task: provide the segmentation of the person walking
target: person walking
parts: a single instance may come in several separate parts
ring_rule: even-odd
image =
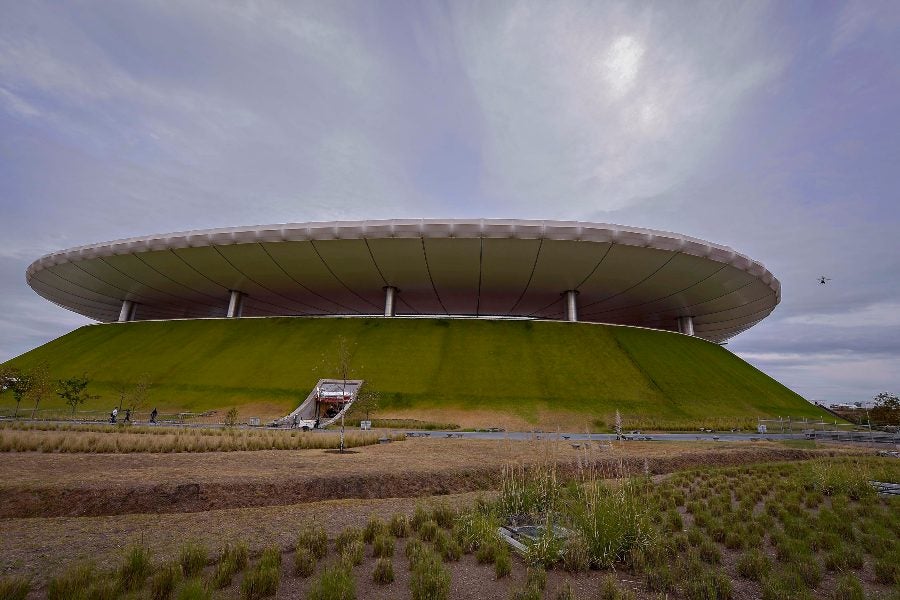
[[[131,423],[131,409],[127,408],[125,412],[125,416],[124,421],[126,423]]]
[[[150,416],[150,423],[152,424],[156,424],[156,420],[157,418],[158,412],[156,408],[154,408],[151,413]]]
[[[118,408],[116,407],[115,406],[111,413],[110,423],[114,424],[117,422]]]

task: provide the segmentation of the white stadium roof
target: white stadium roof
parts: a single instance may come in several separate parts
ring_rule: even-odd
[[[134,305],[135,319],[160,319],[225,317],[232,291],[242,292],[242,316],[323,315],[383,315],[386,287],[396,288],[395,312],[399,315],[490,316],[559,319],[566,316],[566,291],[576,290],[578,320],[676,330],[679,317],[692,317],[695,335],[714,341],[724,341],[768,316],[780,300],[780,283],[762,264],[728,247],[669,232],[586,222],[481,219],[477,220],[397,220],[302,223],[192,231],[132,238],[74,248],[46,255],[27,267],[27,283],[41,296],[61,306],[101,322],[118,320],[124,301]]]

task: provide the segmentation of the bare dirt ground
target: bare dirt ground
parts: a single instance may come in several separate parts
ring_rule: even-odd
[[[609,445],[594,443],[588,448],[576,448],[565,442],[443,439],[413,439],[400,442],[359,448],[345,455],[319,450],[157,454],[143,453],[130,454],[6,453],[0,463],[0,518],[120,515],[138,513],[196,512],[233,508],[295,504],[332,499],[414,497],[468,492],[492,488],[503,465],[515,461],[556,461],[564,465],[594,464],[614,475],[623,468],[632,473],[664,473],[693,466],[731,465],[752,462],[804,459],[824,453],[845,452],[841,449],[817,450],[789,448],[777,443],[632,442]]]

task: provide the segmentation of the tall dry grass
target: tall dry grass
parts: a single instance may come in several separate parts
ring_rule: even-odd
[[[5,424],[0,427],[0,452],[91,453],[149,453],[216,452],[268,450],[332,449],[340,447],[339,434],[330,432],[311,432],[268,430],[234,430],[178,428],[78,426]],[[349,432],[344,435],[346,448],[376,444],[381,434],[366,432]],[[404,435],[392,435],[391,440],[403,440]]]

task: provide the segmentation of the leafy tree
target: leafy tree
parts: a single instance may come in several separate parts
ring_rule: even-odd
[[[145,406],[148,400],[150,391],[153,385],[151,377],[149,373],[143,373],[138,378],[137,382],[133,385],[126,383],[120,383],[115,387],[118,398],[118,408],[120,412],[125,408],[133,414]]]
[[[888,392],[882,392],[875,395],[873,399],[876,407],[889,409],[890,410],[896,410],[900,409],[900,399],[895,395]]]
[[[83,404],[86,400],[100,397],[86,393],[86,389],[90,381],[86,374],[81,377],[75,377],[58,380],[56,394],[63,399],[65,403],[71,407],[73,416],[78,405]]]
[[[881,424],[891,424],[895,425],[900,424],[900,399],[895,395],[888,392],[882,392],[873,397],[875,405],[870,412],[871,417],[874,422]]]
[[[378,410],[378,405],[380,398],[379,392],[367,384],[362,387],[357,393],[357,397],[354,403],[354,411],[365,412],[365,420],[370,421],[370,414]]]
[[[31,418],[34,419],[40,403],[53,393],[53,383],[50,378],[48,365],[45,363],[40,363],[28,373],[30,380],[30,385],[28,391],[25,396],[34,401],[34,406],[32,410]]]
[[[14,367],[0,367],[0,392],[7,390],[11,390],[16,403],[14,417],[17,416],[19,406],[31,387],[31,377],[24,373]]]

